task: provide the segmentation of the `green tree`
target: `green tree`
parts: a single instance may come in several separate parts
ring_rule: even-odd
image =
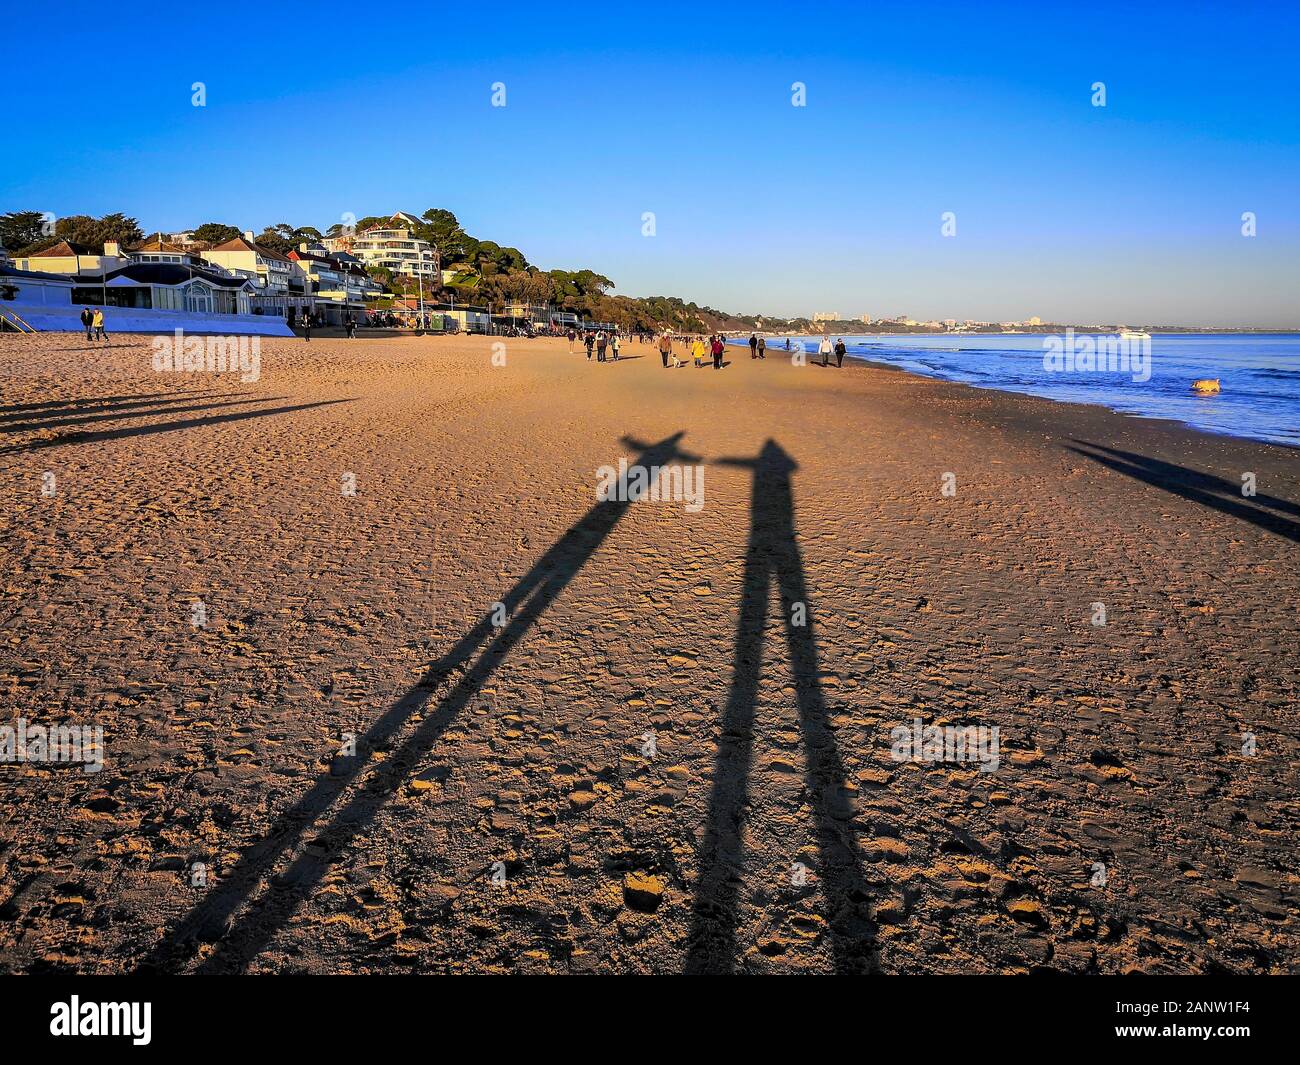
[[[71,216],[57,220],[55,234],[58,238],[99,248],[107,241],[116,241],[123,245],[132,244],[143,240],[143,233],[137,220],[118,213],[111,213],[97,219],[90,216]]]
[[[0,245],[12,254],[21,254],[43,242],[52,243],[52,234],[47,233],[46,229],[52,227],[52,223],[48,223],[44,213],[36,211],[16,211],[0,215]]]
[[[422,223],[414,230],[414,235],[430,242],[438,249],[440,260],[445,266],[470,260],[468,245],[471,240],[461,227],[454,214],[448,210],[430,208],[421,215]]]
[[[116,212],[97,218],[87,215],[76,215],[60,218],[55,222],[53,235],[45,234],[40,239],[21,251],[28,253],[41,250],[64,240],[98,249],[107,241],[116,241],[125,246],[139,242],[144,238],[137,220]],[[22,212],[25,216],[31,212]]]
[[[384,286],[386,290],[390,291],[394,290],[395,279],[393,273],[390,269],[383,267],[366,267],[367,271],[370,276]]]
[[[255,237],[255,243],[268,249],[284,254],[296,246],[281,233],[277,227],[269,227],[260,234]]]
[[[241,233],[237,226],[213,222],[206,222],[196,228],[193,232],[194,240],[211,245],[221,244],[239,237]]]
[[[295,248],[300,244],[305,242],[310,243],[322,241],[323,237],[320,231],[311,226],[295,227],[283,222],[268,227],[258,239],[257,243],[264,243],[268,246],[282,251]],[[284,247],[272,243],[273,238],[277,238],[284,243]]]

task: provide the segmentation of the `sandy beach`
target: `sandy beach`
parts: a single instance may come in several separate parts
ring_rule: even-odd
[[[0,972],[1091,972],[1300,972],[1296,858],[1300,673],[1300,460],[1297,451],[850,362],[838,370],[729,348],[726,369],[664,369],[652,347],[629,343],[619,363],[594,364],[559,341],[395,336],[262,341],[260,375],[154,372],[149,337],[114,336],[105,348],[74,335],[0,336],[2,721],[103,725],[104,765],[0,764]],[[597,470],[620,463],[703,467],[704,502],[596,500]],[[895,759],[890,732],[915,723],[999,728],[999,764]]]

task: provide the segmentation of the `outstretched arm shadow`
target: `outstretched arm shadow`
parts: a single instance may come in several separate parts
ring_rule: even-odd
[[[331,858],[372,821],[409,774],[503,660],[616,527],[632,502],[611,500],[597,503],[574,524],[502,598],[511,619],[495,638],[490,614],[486,614],[442,658],[430,665],[420,681],[392,705],[358,741],[356,755],[336,773],[321,776],[302,798],[277,818],[265,837],[174,927],[167,931],[142,964],[143,969],[173,971],[183,966],[202,942],[217,942],[219,947],[198,967],[199,972],[242,972],[302,905],[325,874]],[[375,751],[390,744],[410,718],[424,707],[434,689],[463,667],[464,671],[413,732],[363,779]],[[695,458],[679,451],[680,432],[650,445],[623,438],[625,444],[643,448],[634,464],[653,469],[671,460]],[[337,806],[329,822],[314,833],[313,847],[300,852],[283,871],[271,877],[278,864],[301,845],[305,833]]]

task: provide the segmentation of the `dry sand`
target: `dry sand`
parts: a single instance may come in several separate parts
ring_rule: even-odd
[[[648,346],[601,366],[553,341],[509,341],[500,367],[486,338],[377,338],[263,342],[261,379],[152,372],[148,338],[114,337],[108,349],[71,336],[0,337],[2,543],[0,721],[101,723],[107,762],[97,775],[67,765],[0,765],[0,969],[7,971],[504,971],[1297,972],[1297,694],[1300,689],[1300,463],[1297,453],[1049,401],[976,390],[855,363],[837,371],[729,351],[728,368],[665,370]],[[706,464],[706,505],[595,503],[595,469],[640,455]],[[927,723],[999,726],[1000,767],[893,760],[889,730],[919,717]],[[1239,495],[1244,471],[1257,474],[1258,496]],[[191,626],[193,600],[206,604],[207,627]]]

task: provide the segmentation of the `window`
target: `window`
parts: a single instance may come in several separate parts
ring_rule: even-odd
[[[181,295],[176,289],[159,287],[155,289],[155,304],[158,309],[173,310],[182,310],[182,300]]]
[[[206,285],[195,283],[185,287],[185,300],[186,310],[195,313],[213,313],[213,295]]]

